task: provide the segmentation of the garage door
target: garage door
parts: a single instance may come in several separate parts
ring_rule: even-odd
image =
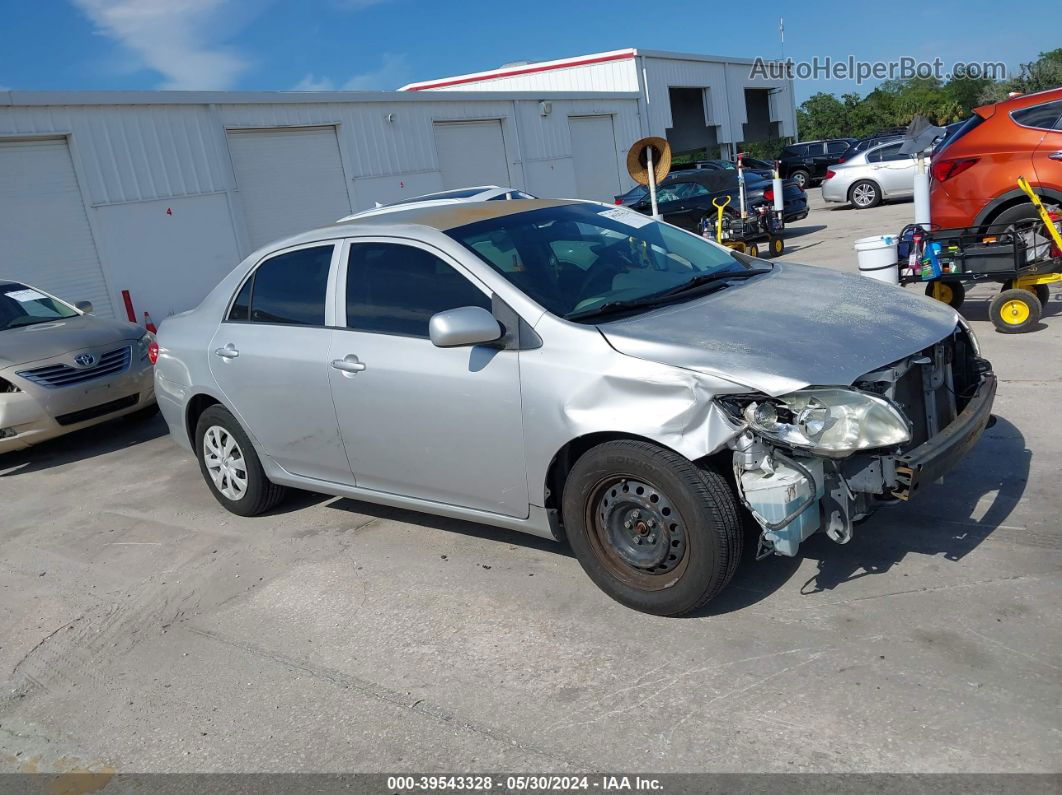
[[[71,302],[86,300],[92,301],[98,316],[113,316],[112,306],[88,220],[86,211],[65,138],[35,141],[0,143],[0,277],[29,283]]]
[[[335,127],[324,127],[229,131],[228,137],[237,188],[240,194],[252,247],[256,248],[284,236],[330,224],[351,212],[350,202]]]
[[[612,116],[606,115],[596,116],[569,116],[573,158],[578,198],[612,202],[615,195],[621,192]]]
[[[510,186],[511,181],[501,124],[498,120],[487,121],[434,123],[434,133],[444,189],[449,189],[482,185]]]

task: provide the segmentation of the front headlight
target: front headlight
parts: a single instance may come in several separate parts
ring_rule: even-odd
[[[768,438],[793,447],[802,448],[829,456],[842,457],[861,450],[893,446],[907,442],[911,439],[908,421],[894,405],[882,397],[844,388],[811,388],[777,398],[765,398],[748,402],[740,412],[750,428]]]
[[[137,352],[139,360],[144,360],[148,358],[148,353],[150,345],[155,339],[155,337],[151,332],[147,332],[137,341]]]

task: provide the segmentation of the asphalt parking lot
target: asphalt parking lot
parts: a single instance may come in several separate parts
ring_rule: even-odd
[[[924,490],[919,501],[877,513],[846,547],[816,535],[795,559],[745,560],[729,589],[696,618],[664,619],[631,612],[600,594],[566,550],[529,536],[340,499],[298,494],[267,518],[245,519],[226,513],[209,495],[194,460],[169,442],[162,422],[110,424],[0,459],[0,769],[156,771],[962,771],[1058,771],[1062,748],[1061,494],[1062,436],[1051,408],[1062,404],[1062,295],[1056,288],[1041,329],[1017,337],[997,334],[987,319],[987,300],[996,287],[972,290],[964,310],[1001,378],[994,426],[945,484]],[[898,230],[913,213],[910,202],[861,211],[824,207],[814,189],[812,214],[790,230],[786,259],[854,271],[853,239]]]

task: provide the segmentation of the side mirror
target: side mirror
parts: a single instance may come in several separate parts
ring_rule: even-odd
[[[94,309],[91,301],[83,300],[75,303],[75,308],[86,314],[92,314]]]
[[[438,347],[455,347],[473,345],[497,341],[502,335],[503,331],[499,323],[489,311],[480,307],[466,306],[437,313],[429,319],[429,335],[432,343]]]

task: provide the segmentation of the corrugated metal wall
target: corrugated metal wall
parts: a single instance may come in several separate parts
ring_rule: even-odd
[[[436,150],[434,124],[441,121],[487,119],[500,121],[513,186],[544,197],[577,197],[568,116],[607,115],[612,117],[616,139],[602,144],[614,148],[617,173],[624,181],[626,149],[640,136],[639,105],[634,95],[549,99],[548,109],[530,97],[409,96],[403,94],[366,101],[282,101],[243,96],[227,103],[223,94],[202,95],[203,101],[175,101],[169,95],[147,93],[128,104],[105,104],[113,94],[89,104],[50,104],[43,94],[11,95],[15,104],[0,105],[0,141],[59,135],[66,136],[97,247],[106,254],[126,249],[108,244],[107,235],[125,227],[122,205],[131,213],[144,203],[164,199],[158,212],[171,211],[164,201],[190,197],[204,207],[223,196],[228,205],[232,234],[215,227],[209,232],[228,253],[234,243],[242,257],[252,249],[243,200],[236,186],[226,131],[298,126],[334,126],[339,144],[341,165],[353,210],[455,186],[444,184]],[[183,266],[180,251],[168,251],[133,262],[110,265],[104,255],[102,265],[113,307],[122,307],[120,290],[134,288],[134,297],[158,293],[159,278],[176,278]],[[156,318],[196,304],[212,285],[191,290],[177,282],[166,306],[145,306]],[[144,285],[117,282],[110,272],[143,273]],[[77,95],[63,94],[65,103]],[[181,211],[187,224],[190,211]]]

